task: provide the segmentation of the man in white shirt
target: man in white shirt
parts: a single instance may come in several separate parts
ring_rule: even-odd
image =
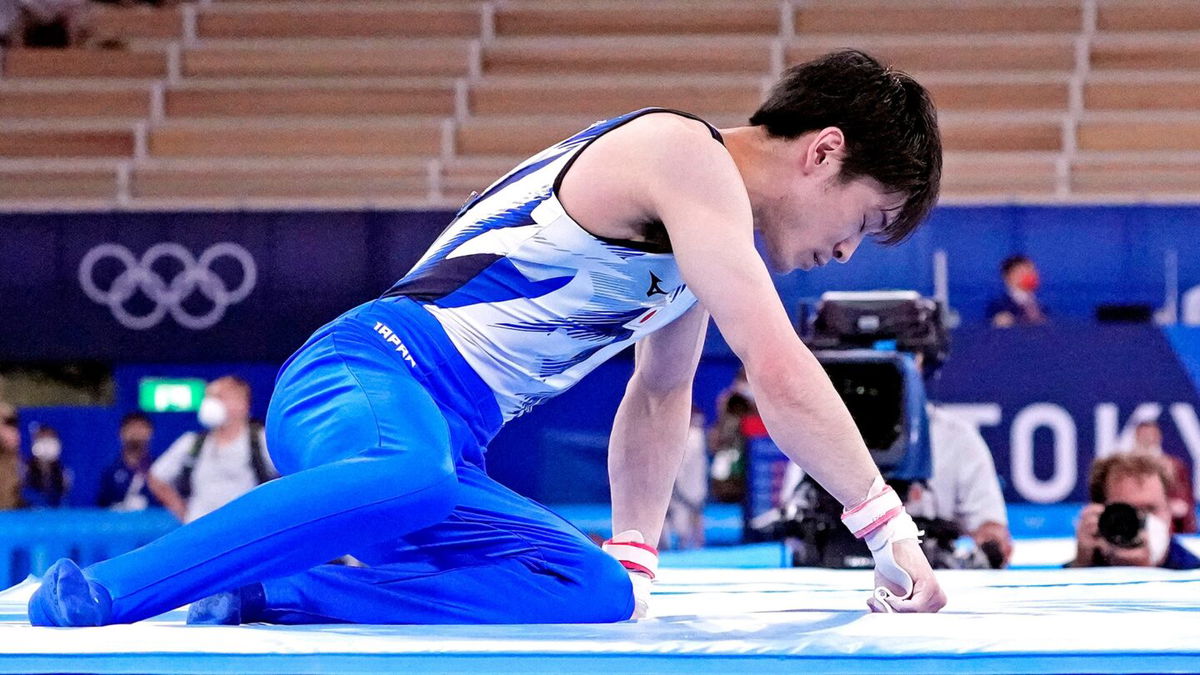
[[[1011,556],[1012,544],[1004,500],[990,450],[977,429],[939,406],[928,404],[928,411],[933,472],[929,482],[925,504],[932,507],[934,517],[953,522],[981,548],[987,543],[993,543],[1003,555],[1005,564]],[[913,506],[914,514],[923,510]]]
[[[209,383],[198,416],[201,423],[208,431],[201,433],[189,432],[178,438],[150,468],[148,483],[155,496],[184,523],[190,522],[222,506],[267,480],[278,475],[266,451],[265,436],[262,426],[249,422],[250,386],[237,376],[226,376]]]

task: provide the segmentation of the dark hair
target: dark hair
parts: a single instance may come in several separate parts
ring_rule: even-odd
[[[1001,266],[1002,275],[1007,275],[1015,268],[1020,265],[1031,264],[1032,260],[1028,257],[1022,254],[1016,254],[1007,257],[1002,261]]]
[[[889,245],[898,243],[911,234],[930,212],[938,197],[942,166],[942,146],[935,107],[928,92],[908,74],[885,66],[863,51],[845,49],[787,69],[772,89],[769,97],[749,120],[752,125],[764,127],[771,136],[790,139],[828,127],[838,127],[845,136],[847,150],[840,177],[846,182],[864,175],[877,181],[888,191],[908,195],[900,213],[884,231],[882,241]]]
[[[231,384],[243,394],[247,402],[250,402],[252,398],[252,391],[249,382],[240,376],[232,374],[228,374],[213,380],[210,384],[220,381],[228,382]]]
[[[125,414],[121,417],[119,428],[123,429],[128,425],[137,422],[141,422],[153,428],[153,423],[149,416],[144,413],[138,411],[134,411]]]
[[[1143,476],[1156,477],[1163,483],[1164,491],[1169,492],[1172,488],[1174,480],[1171,470],[1162,458],[1138,453],[1118,453],[1095,461],[1091,469],[1088,483],[1090,500],[1095,503],[1105,503],[1107,499],[1107,483],[1110,477],[1118,475],[1123,476]]]

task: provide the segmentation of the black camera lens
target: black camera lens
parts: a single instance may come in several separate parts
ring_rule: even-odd
[[[1141,544],[1139,535],[1144,526],[1144,517],[1132,506],[1125,503],[1111,503],[1106,506],[1099,519],[1099,531],[1106,541],[1119,548],[1135,548]]]

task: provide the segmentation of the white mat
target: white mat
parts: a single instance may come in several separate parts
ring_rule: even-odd
[[[180,611],[137,625],[82,629],[36,629],[24,624],[24,602],[35,586],[28,583],[0,594],[0,672],[49,672],[67,670],[98,672],[196,672],[218,669],[245,672],[393,671],[411,667],[429,671],[611,672],[617,667],[659,672],[734,672],[760,661],[798,660],[795,666],[837,673],[884,668],[889,672],[1173,672],[1200,670],[1200,572],[1112,569],[948,572],[939,575],[951,601],[939,615],[871,615],[864,611],[870,573],[804,569],[744,570],[665,570],[655,592],[652,618],[636,623],[588,626],[460,626],[184,627]]]

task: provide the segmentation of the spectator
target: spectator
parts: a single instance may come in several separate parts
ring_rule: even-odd
[[[708,491],[708,461],[704,425],[704,414],[694,405],[682,461],[675,480],[663,536],[667,541],[674,534],[678,549],[692,549],[704,547],[705,538],[704,510]]]
[[[247,382],[235,376],[224,376],[208,384],[198,415],[199,421],[208,430],[197,434],[189,432],[177,439],[149,470],[148,483],[153,494],[183,522],[190,522],[220,507],[277,475],[266,450],[264,431],[261,425],[250,421],[249,415],[251,390]]]
[[[149,449],[154,427],[148,416],[139,412],[130,412],[122,418],[119,433],[121,445],[120,457],[103,473],[97,501],[98,506],[121,511],[135,511],[160,505],[146,483],[149,470]]]
[[[20,42],[29,47],[66,47],[79,41],[84,34],[88,5],[87,0],[0,0],[0,44]]]
[[[31,447],[31,459],[25,478],[25,483],[22,495],[27,506],[42,508],[56,508],[64,505],[70,486],[70,476],[61,463],[62,444],[58,432],[51,427],[43,425],[36,429]]]
[[[932,517],[954,523],[959,531],[970,536],[980,551],[984,552],[993,568],[1005,566],[1011,556],[1013,544],[1008,525],[1005,504],[990,449],[975,427],[961,420],[948,410],[931,403],[927,406],[933,471],[927,485],[927,494],[916,500],[923,504]],[[914,516],[920,511],[914,507]]]
[[[1014,255],[1007,258],[1002,262],[1001,269],[1005,292],[991,301],[986,309],[989,319],[994,327],[1009,327],[1015,325],[1032,325],[1046,323],[1046,313],[1035,295],[1041,283],[1038,271],[1032,260],[1023,255]]]
[[[1177,456],[1164,453],[1162,445],[1163,433],[1156,420],[1143,420],[1135,426],[1134,441],[1131,452],[1138,453],[1157,458],[1166,463],[1171,481],[1171,486],[1168,495],[1173,531],[1177,533],[1193,533],[1197,531],[1197,523],[1195,509],[1195,500],[1190,468]]]
[[[746,453],[749,427],[757,428],[762,426],[747,379],[744,368],[738,370],[730,386],[719,394],[716,405],[717,419],[711,432],[710,443],[713,453],[711,472],[713,493],[716,499],[725,503],[741,503],[745,497],[746,481]]]
[[[0,401],[0,510],[9,510],[23,507],[22,494],[23,473],[20,457],[19,417],[15,408],[6,402]]]
[[[1098,460],[1093,464],[1089,479],[1090,504],[1083,509],[1077,528],[1077,556],[1068,566],[1079,567],[1102,566],[1139,566],[1172,569],[1200,569],[1200,559],[1188,551],[1172,534],[1168,494],[1172,485],[1168,466],[1157,458],[1141,453],[1118,453]]]

